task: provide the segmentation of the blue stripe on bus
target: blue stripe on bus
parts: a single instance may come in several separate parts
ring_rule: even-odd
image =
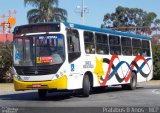
[[[138,70],[137,68],[137,72],[138,74],[140,70],[142,70],[146,63],[147,62],[143,62],[141,66],[140,66]],[[147,61],[151,60],[151,58],[147,58],[146,61],[149,62]]]
[[[92,31],[104,33],[110,34],[121,35],[119,36],[133,37],[137,38],[150,40],[151,38],[147,36],[132,34],[133,33],[128,33],[117,31],[106,29],[104,29],[93,27],[83,25],[77,24],[66,22],[64,22],[64,24],[66,27],[70,27],[70,25],[73,25],[73,27],[79,29]]]

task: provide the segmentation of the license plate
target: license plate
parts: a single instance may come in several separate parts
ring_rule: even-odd
[[[42,86],[39,84],[32,84],[32,88],[40,88]]]

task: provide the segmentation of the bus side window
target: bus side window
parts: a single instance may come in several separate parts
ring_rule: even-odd
[[[139,39],[132,39],[133,53],[134,56],[138,56],[142,55],[141,42],[141,40]]]
[[[85,52],[88,54],[95,54],[95,49],[94,40],[94,36],[92,32],[84,31],[84,40],[85,48]]]
[[[70,53],[74,52],[74,44],[72,40],[72,37],[68,37],[68,52]]]
[[[108,40],[108,36],[105,34],[95,33],[96,45],[96,53],[99,54],[109,54]]]
[[[124,55],[128,56],[132,55],[132,51],[131,40],[129,37],[121,37],[122,53],[122,55]]]
[[[68,55],[69,59],[68,57],[69,62],[71,62],[78,58],[78,56],[79,58],[81,53],[80,52],[80,47],[79,34],[77,30],[72,29],[68,29],[67,32],[67,41],[68,51]]]
[[[115,55],[121,55],[121,50],[120,37],[119,36],[109,35],[109,39],[110,49],[110,54]]]
[[[150,52],[150,44],[148,40],[142,40],[142,55],[145,57],[149,57],[151,55]]]

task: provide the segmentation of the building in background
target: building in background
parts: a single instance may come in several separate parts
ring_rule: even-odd
[[[151,40],[152,42],[152,44],[157,45],[159,45],[160,47],[160,34],[156,34],[154,35],[153,35]]]
[[[12,42],[13,40],[13,34],[0,34],[0,43],[5,44],[7,42]]]

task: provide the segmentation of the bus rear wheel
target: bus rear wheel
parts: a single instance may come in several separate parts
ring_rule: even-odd
[[[126,90],[132,90],[136,89],[137,83],[137,77],[135,73],[133,71],[130,79],[130,83],[128,84],[122,84],[122,88]]]
[[[45,90],[39,89],[38,92],[39,99],[44,99],[45,98],[47,94],[47,90]]]
[[[136,89],[137,83],[137,77],[135,73],[133,72],[131,76],[130,84],[128,86],[130,90],[132,90]]]
[[[82,94],[84,97],[89,97],[90,93],[91,85],[89,78],[88,74],[87,76],[86,74],[83,79],[83,83]]]

